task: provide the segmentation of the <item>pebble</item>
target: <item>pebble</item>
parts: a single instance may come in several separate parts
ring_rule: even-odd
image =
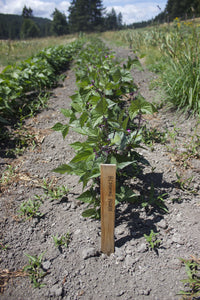
[[[172,242],[177,243],[181,245],[185,244],[184,243],[184,241],[182,240],[180,235],[174,234],[174,236],[172,238]]]
[[[143,253],[147,251],[147,247],[146,243],[141,243],[143,244],[139,245],[137,250],[139,253]]]
[[[132,255],[133,251],[133,247],[129,246],[127,246],[127,249],[126,247],[125,251],[127,255]]]
[[[50,290],[50,296],[57,297],[62,296],[63,290],[63,288],[61,287],[57,284],[53,286]]]
[[[70,209],[71,207],[71,203],[67,203],[63,208],[64,211],[66,211]]]
[[[125,266],[130,267],[134,265],[136,261],[135,260],[132,256],[128,255],[127,255],[125,259]]]
[[[166,229],[168,227],[167,223],[163,218],[161,221],[157,223],[158,227],[163,228],[161,229]]]
[[[124,228],[122,227],[118,227],[115,229],[115,233],[118,235],[120,235],[124,234]]]
[[[177,222],[179,222],[183,221],[183,217],[181,213],[179,214],[177,214],[176,219]]]
[[[74,202],[72,202],[71,207],[72,209],[76,209],[77,208],[77,204]]]
[[[97,250],[94,248],[93,247],[89,248],[83,249],[82,253],[82,257],[84,260],[89,258],[92,257],[96,256],[97,254]]]
[[[117,247],[115,247],[115,256],[120,257],[124,257],[124,251],[121,249]]]
[[[51,264],[51,263],[48,259],[46,262],[45,260],[42,264],[42,268],[45,270],[48,270],[50,268]]]
[[[125,292],[126,291],[122,290],[120,291],[115,295],[118,297],[122,296]]]

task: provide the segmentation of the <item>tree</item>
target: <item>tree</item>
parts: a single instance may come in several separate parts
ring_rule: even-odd
[[[72,0],[71,4],[69,8],[69,22],[70,30],[71,32],[88,31],[92,31],[101,30],[103,27],[103,13],[104,9],[101,0]]]
[[[118,29],[121,29],[123,27],[122,20],[122,13],[120,12],[117,16],[117,23]]]
[[[33,17],[33,10],[29,7],[28,9],[25,4],[22,11],[22,15],[24,18],[28,18]]]
[[[107,13],[106,17],[105,18],[105,24],[106,30],[116,30],[121,28],[122,26],[122,15],[120,12],[117,16],[115,9],[113,7],[111,11],[112,12]]]
[[[33,20],[29,19],[25,19],[22,25],[20,33],[20,37],[23,39],[30,38],[38,37],[40,34],[40,30],[38,26],[37,26]]]
[[[165,10],[166,14],[170,17],[170,20],[172,20],[177,17],[181,18],[181,17],[185,18],[186,16],[190,18],[191,18],[200,14],[200,1],[198,0],[181,0],[183,1],[177,0],[168,0],[166,6]]]
[[[53,17],[52,25],[52,29],[53,33],[59,36],[69,33],[68,23],[67,22],[66,15],[55,8],[55,9],[52,15]]]

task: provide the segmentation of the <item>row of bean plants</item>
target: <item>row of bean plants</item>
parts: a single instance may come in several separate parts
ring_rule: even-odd
[[[142,136],[142,115],[146,113],[153,113],[156,109],[138,93],[137,88],[130,73],[130,69],[136,61],[129,57],[126,63],[123,64],[115,58],[114,54],[100,41],[96,39],[87,44],[79,54],[76,64],[76,81],[78,89],[76,93],[71,96],[72,101],[70,109],[62,109],[62,112],[69,121],[65,124],[57,123],[52,129],[62,132],[63,138],[67,136],[69,129],[79,133],[85,137],[83,142],[77,141],[70,145],[75,151],[75,157],[67,164],[63,164],[53,171],[63,174],[65,173],[79,175],[83,188],[83,192],[78,198],[80,201],[88,203],[88,208],[83,212],[83,216],[88,217],[99,218],[100,214],[100,164],[116,164],[117,170],[116,203],[126,200],[131,201],[135,201],[136,195],[130,187],[127,180],[137,175],[140,168],[143,164],[148,162],[136,151],[141,146]]]
[[[79,40],[69,44],[51,47],[45,49],[41,51],[36,55],[26,60],[21,62],[17,65],[8,65],[0,75],[0,123],[6,123],[14,117],[20,111],[27,101],[28,95],[32,92],[40,93],[55,85],[58,81],[62,70],[65,70],[74,56],[78,49],[82,46],[82,42]]]

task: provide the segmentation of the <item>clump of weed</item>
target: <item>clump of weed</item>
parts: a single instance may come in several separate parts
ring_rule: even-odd
[[[26,220],[32,218],[39,218],[43,216],[43,215],[39,210],[39,209],[41,205],[41,201],[37,199],[31,200],[30,198],[29,200],[24,202],[20,205],[19,212],[20,216],[26,218]]]
[[[157,237],[158,233],[155,233],[152,229],[149,235],[144,234],[144,236],[149,245],[152,250],[154,250],[160,246],[161,242],[161,240],[158,240]]]
[[[178,294],[178,295],[182,295],[182,299],[185,300],[187,300],[200,299],[200,260],[193,256],[190,256],[193,258],[189,259],[186,259],[180,258],[181,262],[185,265],[185,268],[188,278],[181,280],[184,285],[186,290],[181,290]]]
[[[38,256],[37,255],[33,256],[28,254],[24,254],[29,258],[29,264],[23,268],[23,271],[27,273],[28,273],[29,276],[34,287],[36,288],[40,288],[45,286],[46,285],[41,283],[41,279],[45,276],[46,276],[47,272],[44,272],[43,268],[42,267],[42,260],[44,253],[43,253]]]
[[[56,236],[52,236],[54,243],[55,247],[59,248],[59,249],[63,246],[67,248],[71,239],[71,237],[69,233],[67,233],[59,237],[57,233]]]

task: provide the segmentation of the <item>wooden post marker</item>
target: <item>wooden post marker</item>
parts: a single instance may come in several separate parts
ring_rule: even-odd
[[[112,164],[101,164],[100,168],[101,170],[101,180],[100,184],[101,200],[101,251],[106,254],[109,255],[114,252],[114,237],[115,215],[115,200],[116,178],[116,165]]]

